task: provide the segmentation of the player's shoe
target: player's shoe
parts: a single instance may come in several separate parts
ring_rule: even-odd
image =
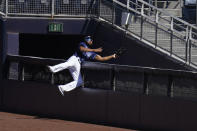
[[[47,66],[47,70],[52,73],[54,73],[51,66]]]
[[[58,88],[62,96],[64,96],[64,93],[61,87],[62,86],[58,86]]]

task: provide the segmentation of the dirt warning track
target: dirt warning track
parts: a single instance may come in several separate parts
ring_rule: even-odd
[[[91,124],[76,122],[62,120],[46,118],[40,118],[36,116],[32,116],[17,114],[14,113],[0,112],[0,131],[135,131],[133,130],[125,129],[113,127],[104,126],[100,125]]]

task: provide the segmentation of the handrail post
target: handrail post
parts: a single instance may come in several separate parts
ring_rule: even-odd
[[[158,29],[158,25],[159,17],[159,13],[156,9],[155,23],[156,21],[155,32],[155,47],[157,46],[158,38],[157,40]]]
[[[190,43],[191,35],[193,33],[191,32],[192,28],[188,26],[187,26],[187,28],[186,28],[186,49],[185,49],[185,58],[186,58],[186,62],[188,62],[191,63],[191,47],[190,44],[192,44]],[[189,57],[189,60],[188,60],[188,57]],[[190,48],[188,49],[188,48]],[[189,51],[188,51],[189,50]],[[189,53],[189,54],[188,53]]]
[[[188,42],[189,46],[188,44],[188,51],[189,49],[188,53],[189,51],[188,57],[189,55],[189,65],[191,62],[191,46],[192,32],[192,27],[190,27],[189,32],[189,38]]]
[[[185,42],[186,46],[187,47],[189,41],[189,26],[186,27]],[[187,52],[187,48],[185,49]]]
[[[137,12],[137,8],[139,8],[137,6],[139,2],[137,1],[139,0],[135,0],[135,4],[134,7]]]
[[[143,22],[144,10],[144,3],[142,3],[141,14],[141,30],[140,35],[141,33],[140,38],[141,40],[143,36]]]
[[[172,16],[171,19],[171,30],[174,30],[174,20]]]
[[[157,0],[155,0],[155,7],[157,7]]]
[[[150,17],[151,15],[151,8],[150,5],[148,11],[150,12],[148,13]],[[148,4],[149,3],[151,6],[151,1],[153,0],[149,0]]]
[[[130,23],[129,22],[130,13],[129,10],[130,4],[130,0],[127,0],[127,14],[128,12],[127,17],[125,27],[125,34],[126,34]],[[130,16],[132,17],[132,15]],[[133,18],[131,18],[131,19],[132,19]]]
[[[189,30],[189,38],[191,41],[192,35],[192,27],[190,27]]]
[[[5,9],[6,7],[5,12],[5,16],[7,19],[8,11],[8,0],[6,0],[6,4]]]
[[[144,3],[142,3],[141,14],[143,17],[144,13]]]
[[[52,0],[52,7],[51,18],[55,17],[54,16],[55,4],[55,0]]]
[[[98,0],[98,12],[97,17],[99,20],[101,8],[101,0]]]
[[[130,5],[130,0],[127,0],[127,9],[129,9]]]
[[[159,13],[156,9],[156,15],[155,20],[157,24],[159,20]]]
[[[189,50],[188,48],[189,52],[188,56],[189,54],[189,60],[188,61],[190,66],[191,62],[191,54],[192,56],[191,51],[191,40],[189,40],[189,44],[188,42],[189,45],[188,46]]]
[[[172,46],[173,42],[173,36],[174,24],[174,20],[172,16],[171,19],[171,23],[170,27],[171,31],[170,40],[170,55],[172,55],[172,51],[173,45]]]
[[[113,6],[112,11],[112,25],[114,25],[115,19],[115,6],[114,2],[115,4],[114,0],[111,2],[113,2],[112,5]]]
[[[187,26],[186,31],[185,37],[186,35],[186,41],[187,41],[189,33],[189,26]]]

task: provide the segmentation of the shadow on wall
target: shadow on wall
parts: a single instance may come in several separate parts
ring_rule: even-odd
[[[60,35],[46,34],[48,35],[40,34],[20,34],[19,37],[19,54],[22,55],[29,56],[33,56],[47,58],[66,59],[70,57],[75,51],[80,41],[83,40],[84,35]]]
[[[163,68],[166,69],[186,70],[190,70],[188,68],[174,60],[170,59],[167,55],[163,54],[156,50],[146,45],[142,42],[138,40],[131,36],[125,36],[123,31],[118,30],[113,27],[112,26],[105,23],[101,23],[97,29],[95,33],[95,39],[96,45],[102,46],[104,50],[102,54],[103,55],[108,55],[115,52],[118,48],[123,47],[127,49],[127,52],[124,54],[119,58],[115,60],[108,61],[105,63],[110,63],[124,65],[140,66],[145,67]]]

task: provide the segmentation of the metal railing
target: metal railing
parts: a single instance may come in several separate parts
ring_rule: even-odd
[[[50,17],[54,18],[59,17],[63,18],[72,17],[94,17],[112,24],[118,28],[125,31],[125,33],[133,36],[155,48],[181,61],[186,64],[191,66],[197,69],[197,28],[194,26],[178,18],[173,16],[162,10],[142,0],[27,0],[0,0],[0,14],[4,17],[41,17]]]
[[[197,76],[197,72],[164,69],[144,67],[126,66],[110,64],[95,62],[86,62],[82,64],[82,74],[84,81],[84,87],[88,88],[92,88],[109,90],[121,92],[126,92],[135,93],[143,95],[158,96],[162,96],[174,98],[178,98],[192,100],[197,100],[197,85],[196,80]],[[7,63],[5,66],[4,73],[8,80],[25,81],[29,81],[40,82],[50,84],[65,84],[72,80],[68,72],[62,72],[54,74],[48,72],[43,68],[46,68],[46,65],[53,65],[64,61],[66,60],[33,57],[23,56],[19,56],[7,55]]]
[[[6,16],[5,15],[5,9],[6,5],[5,0],[0,0],[0,15]]]
[[[100,18],[102,18],[108,22],[124,30],[125,30],[126,34],[130,34],[142,41],[150,45],[154,48],[156,48],[172,57],[176,58],[186,64],[191,66],[195,68],[197,67],[197,39],[196,41],[197,35],[197,27],[194,26],[184,21],[179,18],[175,17],[164,11],[142,0],[130,1],[132,0],[114,0],[111,2],[105,0],[101,0],[100,10],[104,6],[108,5],[108,11],[111,7],[111,12],[109,11],[108,14],[103,14],[100,11]],[[122,16],[126,17],[122,25]]]
[[[1,14],[7,17],[14,17],[12,16],[19,17],[23,16],[30,17],[35,17],[39,16],[46,17],[63,17],[63,16],[67,17],[71,16],[80,17],[84,17],[90,14],[94,14],[95,15],[97,14],[98,6],[98,0],[0,0],[0,10]]]

